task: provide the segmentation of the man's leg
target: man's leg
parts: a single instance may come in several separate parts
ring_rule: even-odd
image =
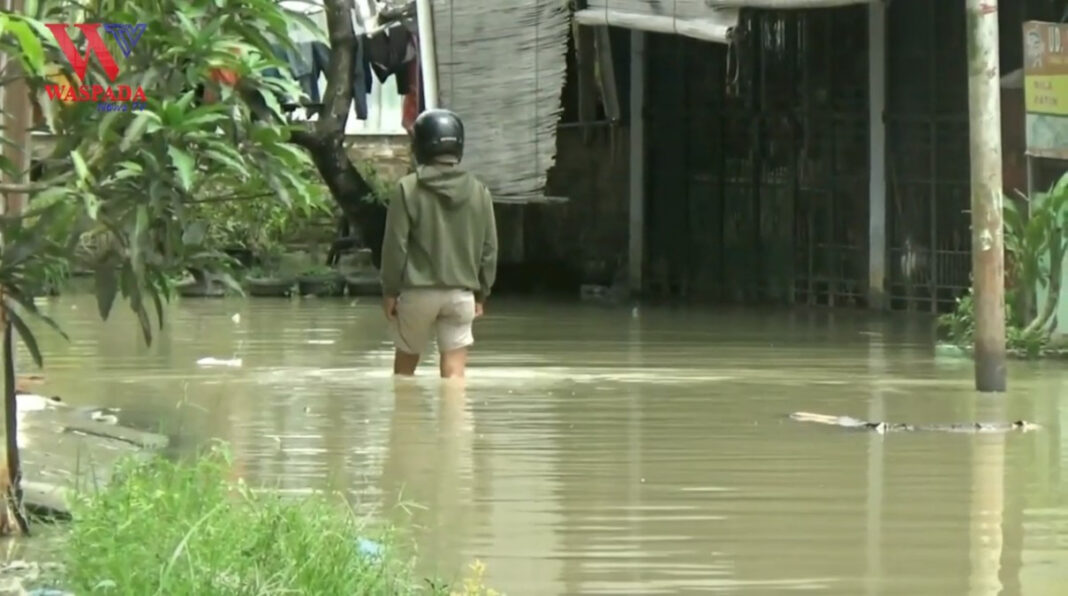
[[[394,375],[410,376],[414,375],[422,352],[427,343],[438,311],[433,301],[429,300],[426,292],[416,290],[404,292],[398,299],[396,310],[397,315],[392,326],[395,346],[394,367]]]
[[[414,375],[416,369],[420,359],[420,355],[407,353],[399,349],[395,349],[394,366],[394,375],[410,376]]]
[[[448,302],[443,307],[437,323],[437,340],[440,353],[440,373],[442,378],[464,378],[468,353],[468,348],[474,343],[472,324],[475,317],[475,301],[472,293],[463,291],[449,292]]]
[[[439,368],[441,377],[446,379],[457,378],[464,378],[467,360],[468,347],[453,350],[441,352]]]

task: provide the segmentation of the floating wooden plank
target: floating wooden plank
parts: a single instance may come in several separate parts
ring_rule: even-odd
[[[70,519],[71,504],[73,500],[73,495],[69,489],[64,488],[60,485],[30,480],[23,480],[21,484],[24,505],[31,514],[39,516],[64,519]]]
[[[993,433],[1026,432],[1041,429],[1041,425],[1023,420],[1008,422],[984,422],[917,424],[877,421],[869,421],[846,416],[837,416],[807,412],[796,412],[791,414],[790,418],[796,421],[816,423],[854,430],[865,430],[879,433],[914,431],[964,433]]]
[[[121,441],[143,449],[160,450],[169,447],[169,436],[158,434],[92,420],[69,420],[64,423],[63,428],[65,432],[92,436],[115,441]]]
[[[163,435],[90,419],[91,409],[76,409],[61,404],[42,410],[20,412],[20,431],[23,502],[29,511],[37,514],[62,517],[69,516],[71,498],[75,491],[92,491],[109,485],[118,465],[124,460],[146,461],[169,445],[169,438]]]

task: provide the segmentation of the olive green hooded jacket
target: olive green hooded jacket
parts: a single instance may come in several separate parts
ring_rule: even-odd
[[[381,277],[384,296],[392,297],[409,288],[467,289],[473,291],[478,301],[482,303],[490,294],[495,280],[498,252],[497,235],[492,198],[486,186],[474,176],[457,165],[432,164],[418,166],[415,172],[407,175],[400,180],[398,191],[389,204],[382,250]]]

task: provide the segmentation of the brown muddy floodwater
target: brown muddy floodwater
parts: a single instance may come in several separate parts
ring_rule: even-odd
[[[591,305],[494,302],[476,330],[478,341],[465,391],[444,389],[428,367],[414,383],[393,383],[385,325],[375,300],[186,300],[170,308],[167,331],[145,350],[132,317],[117,308],[112,322],[100,323],[91,297],[67,296],[47,306],[73,337],[70,343],[45,332],[48,389],[74,403],[122,407],[131,421],[148,426],[162,421],[186,450],[217,437],[231,442],[240,475],[297,494],[323,488],[343,488],[367,507],[412,524],[425,573],[451,577],[475,557],[486,562],[490,584],[513,595],[596,594],[772,594],[796,592],[849,595],[1068,594],[1068,479],[1062,476],[1068,444],[1061,436],[1068,414],[1059,402],[1068,374],[1065,363],[1012,364],[1008,397],[987,399],[973,394],[971,363],[934,357],[929,320],[873,319],[854,313],[605,308]],[[882,436],[787,421],[784,416],[796,410],[913,422],[1027,419],[1046,425],[1040,432],[1011,436],[905,433]],[[244,359],[242,368],[198,368],[195,361],[206,356]],[[399,495],[422,506],[407,518],[392,508]]]

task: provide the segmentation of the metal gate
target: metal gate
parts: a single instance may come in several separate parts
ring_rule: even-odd
[[[731,47],[665,35],[650,35],[648,47],[648,88],[647,289],[656,294],[744,302],[762,301],[838,305],[863,302],[866,277],[868,168],[866,8],[853,7],[827,10],[799,11],[763,11],[744,14]]]
[[[887,68],[887,213],[889,252],[887,288],[892,308],[935,312],[951,308],[955,299],[969,288],[971,271],[969,204],[970,183],[965,14],[960,2],[931,2],[927,0],[897,0],[889,4],[887,39],[889,52]]]

